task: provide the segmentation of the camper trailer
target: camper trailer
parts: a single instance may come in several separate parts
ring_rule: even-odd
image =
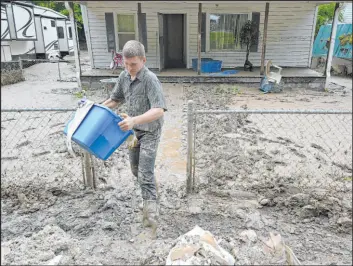
[[[52,59],[56,57],[61,58],[73,52],[73,40],[71,24],[67,17],[57,12],[47,8],[36,6],[30,3],[15,1],[10,2],[6,1],[1,1],[1,62],[15,60],[19,58]]]

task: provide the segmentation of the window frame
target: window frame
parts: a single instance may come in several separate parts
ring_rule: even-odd
[[[73,39],[73,36],[72,27],[70,26],[67,27],[68,39],[71,40]]]
[[[57,33],[58,39],[60,39],[62,39],[60,40],[65,39],[64,27],[62,26],[57,26]],[[62,34],[63,36],[64,37],[60,38],[59,32],[59,28],[63,29],[62,30]]]
[[[246,12],[232,13],[228,11],[216,11],[212,12],[207,12],[206,15],[206,52],[216,53],[220,53],[239,52],[244,52],[244,50],[234,49],[213,50],[211,50],[210,45],[210,15],[213,14],[221,14],[240,15],[248,15],[248,20],[252,20],[252,12]]]
[[[115,36],[116,50],[121,52],[123,47],[119,47],[119,39],[118,35],[121,34],[134,34],[135,36],[135,40],[139,40],[138,29],[138,21],[137,12],[125,11],[121,11],[117,12],[113,12],[114,18],[114,26]],[[118,29],[118,15],[133,15],[134,17],[134,33],[132,32],[119,32]]]

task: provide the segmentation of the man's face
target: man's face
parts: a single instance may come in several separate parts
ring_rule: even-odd
[[[134,56],[136,57],[128,58],[124,57],[124,64],[126,69],[131,76],[135,76],[143,67],[145,62],[146,62],[146,58],[144,57],[140,57]]]

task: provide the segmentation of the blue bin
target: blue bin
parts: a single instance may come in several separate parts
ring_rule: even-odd
[[[73,135],[72,140],[84,149],[98,158],[104,160],[108,159],[113,152],[133,133],[131,130],[125,132],[121,130],[118,124],[122,119],[110,109],[102,105],[94,104],[81,123]],[[70,120],[65,127],[64,132],[67,136],[67,130],[71,120]]]
[[[202,73],[211,73],[220,72],[222,67],[222,61],[218,60],[214,60],[211,58],[202,58],[201,61],[201,69],[200,69]],[[197,70],[198,59],[197,58],[193,58],[195,59],[192,59],[192,67],[194,71],[198,71]]]

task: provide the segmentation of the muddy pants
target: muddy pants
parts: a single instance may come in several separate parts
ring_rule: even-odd
[[[157,197],[156,192],[156,182],[154,172],[155,163],[159,141],[160,141],[160,129],[152,133],[146,131],[134,130],[139,143],[133,148],[129,151],[130,163],[132,172],[135,177],[137,177],[138,182],[140,185],[142,193],[142,198],[145,200],[156,200]]]

